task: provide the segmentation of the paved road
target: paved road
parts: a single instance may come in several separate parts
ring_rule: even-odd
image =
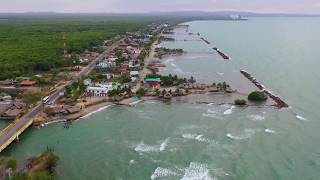
[[[0,136],[0,152],[2,151],[1,147],[6,148],[2,146],[14,136],[16,136],[16,133],[32,120],[32,119],[42,111],[42,104],[39,104],[28,113],[22,117],[14,124],[10,124],[6,129]],[[55,103],[54,102],[59,98],[60,94],[64,92],[66,86],[70,85],[81,78],[81,77],[89,74],[94,68],[97,62],[102,59],[105,54],[110,53],[113,49],[119,45],[119,41],[118,41],[108,48],[105,52],[100,55],[87,66],[75,77],[70,81],[62,87],[59,89],[49,97],[49,102]]]

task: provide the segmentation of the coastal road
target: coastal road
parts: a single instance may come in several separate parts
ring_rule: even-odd
[[[12,142],[26,129],[32,124],[33,120],[33,118],[39,114],[42,110],[43,106],[42,102],[38,102],[40,103],[25,115],[23,116],[18,120],[8,125],[0,134],[0,152],[4,149]],[[64,93],[65,89],[66,86],[70,85],[78,80],[83,76],[87,75],[93,70],[96,65],[97,62],[103,59],[104,56],[109,53],[117,47],[122,39],[121,39],[109,47],[101,54],[95,59],[87,66],[80,71],[77,76],[73,77],[71,81],[70,81],[55,92],[49,96],[49,100],[48,102],[54,103],[61,95],[61,93]]]

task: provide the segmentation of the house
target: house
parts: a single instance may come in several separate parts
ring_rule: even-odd
[[[104,71],[112,68],[116,66],[116,62],[112,61],[104,61],[100,62],[99,64],[97,64],[96,68],[97,66],[97,69]]]
[[[139,77],[139,71],[130,71],[130,77]]]
[[[208,87],[208,92],[219,92],[220,90],[220,89],[214,86],[209,88]]]
[[[80,65],[81,64],[84,64],[89,62],[89,59],[85,57],[81,57],[79,60]]]
[[[21,86],[32,86],[36,84],[36,81],[26,80],[24,80],[19,83]]]
[[[129,57],[135,59],[139,57],[140,55],[140,53],[132,53],[127,56]]]
[[[84,85],[87,86],[92,86],[93,84],[91,79],[85,79],[83,82]]]
[[[145,85],[145,86],[150,87],[159,87],[161,82],[160,78],[146,78],[144,79]]]
[[[123,54],[122,52],[122,57],[127,59],[129,57],[128,53],[124,52]]]
[[[132,61],[130,61],[129,64],[129,68],[140,68],[140,64],[139,63],[135,63]]]
[[[0,85],[13,85],[17,83],[18,82],[14,79],[7,79],[3,81],[0,81]]]
[[[119,86],[119,84],[117,83],[105,83],[101,84],[99,83],[92,86],[88,86],[86,90],[86,94],[89,96],[98,96],[102,97],[107,96],[109,91],[117,89]]]
[[[99,54],[99,53],[87,51],[87,50],[80,55],[80,56],[84,58],[97,58]]]

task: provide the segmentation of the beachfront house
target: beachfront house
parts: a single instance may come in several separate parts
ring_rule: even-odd
[[[118,83],[98,83],[91,86],[88,86],[86,90],[86,95],[91,96],[96,96],[103,97],[108,96],[108,92],[112,90],[114,90],[118,88],[119,88],[120,84]]]
[[[145,78],[144,81],[146,83],[144,83],[146,87],[149,87],[154,88],[159,87],[161,82],[160,78]]]

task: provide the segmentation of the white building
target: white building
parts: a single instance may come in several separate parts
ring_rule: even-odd
[[[139,71],[130,71],[130,76],[133,77],[139,77]]]
[[[99,97],[107,96],[109,91],[117,89],[119,86],[119,84],[117,83],[99,83],[92,86],[88,86],[86,90],[87,95],[92,96],[101,96]]]

